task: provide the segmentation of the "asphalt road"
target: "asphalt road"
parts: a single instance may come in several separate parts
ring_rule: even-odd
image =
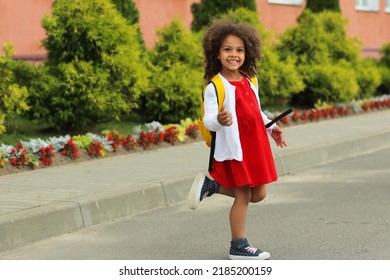
[[[262,203],[250,205],[247,229],[247,236],[253,246],[259,247],[270,252],[273,260],[368,260],[375,259],[390,260],[390,148],[336,162],[310,167],[282,177],[276,183],[269,185],[267,198]],[[227,259],[230,239],[228,215],[232,199],[216,195],[207,199],[194,211],[188,209],[184,203],[169,207],[155,210],[132,217],[120,219],[88,228],[84,230],[38,242],[27,246],[0,253],[0,259],[77,260],[81,259],[96,260],[114,259],[121,260],[170,260],[179,259],[198,260]]]

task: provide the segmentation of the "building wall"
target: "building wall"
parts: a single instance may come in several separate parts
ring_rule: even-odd
[[[291,5],[271,4],[266,0],[256,0],[257,7],[259,15],[259,18],[262,24],[269,29],[280,33],[286,30],[286,28],[291,27],[295,25],[297,19],[304,9],[306,5],[295,6],[297,5]]]
[[[42,45],[41,41],[45,38],[45,31],[41,26],[41,21],[44,15],[50,14],[53,0],[0,0],[0,49],[5,42],[10,41],[12,42],[17,55],[44,55],[46,52]]]
[[[198,3],[202,0],[134,0],[135,5],[136,5],[140,15],[140,19],[139,21],[141,32],[142,32],[146,47],[150,49],[153,48],[154,44],[158,38],[156,31],[161,28],[167,25],[171,22],[172,18],[176,17],[180,18],[183,22],[184,26],[190,29],[193,17],[191,11],[191,7],[192,3]]]
[[[363,54],[373,56],[377,56],[377,49],[381,48],[386,43],[390,43],[390,13],[385,11],[386,0],[380,0],[379,11],[357,11],[354,5],[351,5],[352,0],[340,0],[340,8],[344,16],[348,19],[347,32],[349,36],[359,38],[363,44]]]
[[[52,4],[54,0],[0,0],[0,46],[7,41],[12,41],[17,55],[22,56],[44,56],[46,52],[41,45],[41,41],[45,38],[45,32],[41,25],[41,21],[44,15],[50,14]],[[385,0],[380,0],[380,12],[355,11],[355,0],[340,0],[341,13],[350,20],[347,29],[348,36],[357,37],[363,42],[363,47],[366,53],[375,55],[377,49],[390,41],[390,13],[385,12]],[[185,27],[190,28],[192,20],[191,7],[192,3],[198,3],[202,0],[134,0],[140,14],[140,26],[147,48],[152,49],[157,38],[156,31],[170,23],[173,17],[179,17],[183,22]],[[282,32],[296,23],[297,18],[303,10],[304,6],[270,4],[267,0],[256,0],[260,21],[268,28],[278,32]]]

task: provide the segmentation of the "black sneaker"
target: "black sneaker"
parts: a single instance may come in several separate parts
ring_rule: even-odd
[[[209,197],[210,196],[216,192],[216,185],[215,181],[210,179],[203,173],[199,173],[195,178],[189,193],[187,197],[187,203],[189,208],[193,210],[197,208],[199,204],[205,197]]]
[[[231,244],[229,258],[232,260],[265,260],[270,258],[270,254],[254,247],[250,246],[246,238],[241,239],[233,240],[232,239]]]

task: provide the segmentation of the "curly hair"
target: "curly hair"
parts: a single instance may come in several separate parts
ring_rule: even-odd
[[[207,84],[210,81],[214,75],[221,71],[222,65],[218,57],[220,48],[224,39],[229,35],[234,35],[242,39],[245,45],[245,59],[244,63],[240,68],[240,70],[249,76],[257,76],[257,63],[261,58],[261,43],[258,32],[252,25],[245,23],[237,23],[237,24],[227,21],[217,20],[207,30],[202,42],[205,61],[205,68],[204,79]]]

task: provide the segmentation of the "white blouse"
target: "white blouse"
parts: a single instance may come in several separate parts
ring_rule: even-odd
[[[210,83],[206,88],[204,96],[204,104],[205,114],[203,118],[204,124],[210,131],[216,131],[216,139],[214,157],[217,161],[232,160],[242,161],[243,158],[241,145],[239,135],[238,125],[236,113],[235,94],[235,87],[231,84],[219,73],[225,88],[225,96],[224,103],[225,109],[231,113],[233,118],[233,124],[230,126],[223,126],[217,121],[218,107],[217,96],[215,91],[215,87]],[[265,125],[271,121],[261,110],[260,101],[258,93],[258,88],[248,79],[257,99],[261,114]],[[275,125],[274,124],[266,130],[270,135]]]

